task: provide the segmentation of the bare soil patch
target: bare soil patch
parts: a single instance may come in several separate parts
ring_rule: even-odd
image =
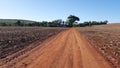
[[[0,27],[0,65],[5,63],[8,62],[9,62],[14,59],[28,51],[36,47],[37,46],[38,46],[37,44],[40,44],[42,42],[49,37],[50,37],[57,34],[62,31],[66,29],[62,28],[52,28],[36,27]],[[12,55],[15,54],[14,56],[8,58],[8,56]],[[29,45],[32,43],[33,43],[37,45]],[[39,40],[39,43],[38,42]],[[37,43],[34,43],[35,42]],[[19,53],[16,53],[17,52]]]
[[[88,38],[89,41],[96,49],[97,50],[110,62],[111,62],[114,67],[116,68],[120,68],[119,65],[120,67],[120,24],[107,24],[109,25],[94,26],[90,27],[78,28],[81,33],[87,38]]]

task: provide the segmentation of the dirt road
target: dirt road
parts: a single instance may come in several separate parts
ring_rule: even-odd
[[[9,68],[15,68],[13,67],[18,68],[112,68],[106,60],[98,53],[97,52],[84,38],[75,28],[71,28],[71,29],[64,31],[60,33],[56,36],[53,38],[51,38],[42,43],[41,45],[33,49],[33,50],[26,54],[28,56],[24,58],[22,58],[22,59],[18,61],[19,60],[15,60],[12,62],[7,64],[5,64],[9,66]],[[8,66],[4,66],[3,68],[5,67],[5,68]],[[9,65],[12,64],[14,65]]]

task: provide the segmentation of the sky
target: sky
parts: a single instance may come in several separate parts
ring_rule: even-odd
[[[0,0],[0,19],[21,19],[37,21],[50,21],[58,19],[61,19],[65,21],[69,15],[74,15],[80,18],[80,21],[78,22],[91,21],[102,21],[107,20],[111,23],[113,23],[120,22],[120,0]]]

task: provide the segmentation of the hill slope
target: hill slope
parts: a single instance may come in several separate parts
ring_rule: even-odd
[[[14,23],[18,21],[19,20],[26,23],[32,23],[37,21],[26,20],[18,19],[0,19],[0,23]]]

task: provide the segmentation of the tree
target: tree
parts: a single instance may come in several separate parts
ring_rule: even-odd
[[[40,24],[40,26],[44,27],[48,27],[49,26],[47,21],[42,21]]]
[[[5,23],[1,23],[1,26],[7,26],[7,24]]]
[[[75,21],[79,21],[80,20],[79,17],[72,15],[68,16],[67,20],[68,18],[67,22],[69,27],[72,27],[75,22]]]
[[[56,20],[55,20],[49,23],[49,26],[52,27],[62,27],[64,25],[62,20],[60,19]]]
[[[24,22],[23,24],[19,19],[15,24],[17,26],[24,26]]]
[[[103,24],[107,24],[108,22],[106,19],[103,23]]]
[[[40,23],[38,22],[34,22],[33,21],[32,26],[40,26]]]

